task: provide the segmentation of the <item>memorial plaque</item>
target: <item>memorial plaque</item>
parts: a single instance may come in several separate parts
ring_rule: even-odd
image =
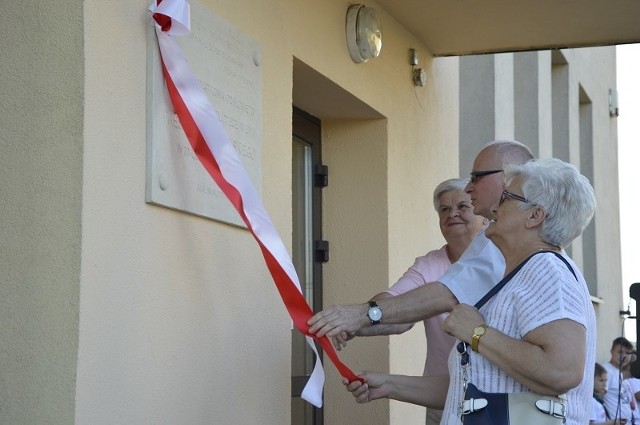
[[[261,49],[258,43],[195,1],[191,0],[191,33],[187,36],[174,37],[214,108],[229,138],[232,142],[258,194],[261,194],[262,112],[262,86]],[[146,201],[155,204],[239,226],[246,227],[237,212],[199,161],[186,138],[169,99],[160,64],[160,56],[154,29],[150,28],[148,40],[147,135]]]

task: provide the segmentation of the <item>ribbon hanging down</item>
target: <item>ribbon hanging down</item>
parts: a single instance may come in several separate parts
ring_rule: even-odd
[[[153,15],[164,77],[173,108],[196,156],[236,210],[259,245],[267,266],[283,301],[297,329],[304,334],[317,359],[311,376],[302,393],[302,398],[318,407],[322,407],[322,392],[324,384],[324,374],[313,339],[317,339],[341,375],[350,381],[362,380],[340,361],[328,337],[317,338],[308,333],[307,321],[313,314],[302,293],[295,269],[284,245],[276,231],[233,145],[226,134],[214,109],[190,68],[178,45],[171,36],[188,34],[190,30],[190,19],[189,4],[184,0],[159,0],[149,7]]]

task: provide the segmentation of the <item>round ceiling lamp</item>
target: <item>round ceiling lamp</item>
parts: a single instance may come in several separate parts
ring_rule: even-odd
[[[349,7],[346,20],[346,29],[347,43],[350,55],[352,59],[355,63],[362,63],[379,56],[382,46],[382,31],[381,24],[375,9],[360,4],[356,4]]]

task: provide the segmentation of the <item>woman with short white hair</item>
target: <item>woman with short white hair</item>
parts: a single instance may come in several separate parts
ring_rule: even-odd
[[[460,360],[465,356],[453,349],[449,360],[450,380],[443,424],[460,424],[459,409],[465,398],[463,385],[471,383],[481,391],[488,393],[516,393],[530,391],[545,395],[566,395],[566,425],[588,424],[588,408],[593,388],[593,365],[595,361],[595,315],[586,283],[578,268],[561,250],[582,233],[595,212],[595,196],[589,181],[572,165],[551,157],[505,168],[506,188],[496,209],[496,218],[486,230],[487,237],[498,246],[506,261],[505,277],[511,277],[480,309],[461,304],[456,307],[445,322],[445,330],[472,347],[467,353],[467,364]]]

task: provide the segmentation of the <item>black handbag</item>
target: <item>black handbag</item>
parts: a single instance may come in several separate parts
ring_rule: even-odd
[[[459,414],[464,425],[558,425],[564,423],[566,417],[567,401],[563,396],[547,396],[538,394],[534,392],[508,393],[488,393],[481,391],[473,384],[466,382],[466,370],[469,360],[468,345],[461,341],[456,348],[461,356],[461,365],[463,369],[464,394],[464,401],[460,404]],[[524,265],[531,258],[538,253],[551,252],[561,259],[577,279],[575,273],[566,259],[556,252],[552,251],[540,251],[530,256],[492,288],[475,306],[478,309],[497,293]]]

